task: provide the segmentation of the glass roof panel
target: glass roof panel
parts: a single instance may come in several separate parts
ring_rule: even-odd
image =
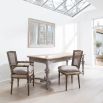
[[[33,4],[35,4],[41,6],[48,0],[25,0],[23,1],[27,1]]]
[[[49,0],[42,6],[53,10],[54,10],[60,6],[64,1],[65,0]]]
[[[65,1],[60,7],[56,9],[56,11],[61,12],[65,14],[68,10],[81,1],[82,0],[65,0]]]
[[[72,16],[74,16],[80,12],[88,6],[91,4],[85,1],[87,0],[83,0],[76,5],[67,11],[68,12],[64,14],[74,17]]]
[[[74,16],[90,5],[89,1],[88,3],[87,0],[23,0],[29,2],[33,4],[35,4],[42,7],[47,8],[52,10],[63,14],[66,15],[73,17]]]

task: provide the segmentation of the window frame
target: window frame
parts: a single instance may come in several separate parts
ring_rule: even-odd
[[[34,19],[30,18],[28,20],[28,48],[34,48],[39,47],[37,48],[42,47],[55,47],[55,24],[53,23],[48,22]],[[45,28],[44,33],[44,37],[43,35],[43,31],[41,31]],[[49,28],[50,30],[49,25],[51,28],[51,32],[50,32]],[[45,27],[43,27],[44,24]],[[44,39],[44,43],[43,41]],[[40,26],[41,25],[43,26]]]

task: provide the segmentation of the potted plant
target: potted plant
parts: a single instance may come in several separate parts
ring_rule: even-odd
[[[96,49],[97,53],[95,54],[99,55],[100,53],[100,48],[102,45],[103,44],[99,41],[96,41],[96,45],[97,51]]]

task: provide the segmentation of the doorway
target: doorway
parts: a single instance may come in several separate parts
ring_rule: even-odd
[[[94,24],[93,22],[94,26],[94,36],[93,34],[94,38],[94,46],[95,60],[95,65],[103,66],[103,18],[99,18],[101,19],[94,19]]]

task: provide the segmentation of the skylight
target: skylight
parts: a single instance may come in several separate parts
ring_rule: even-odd
[[[68,16],[73,17],[89,6],[90,4],[91,3],[87,2],[87,0],[23,0],[29,2],[36,5],[49,9],[63,14]]]

